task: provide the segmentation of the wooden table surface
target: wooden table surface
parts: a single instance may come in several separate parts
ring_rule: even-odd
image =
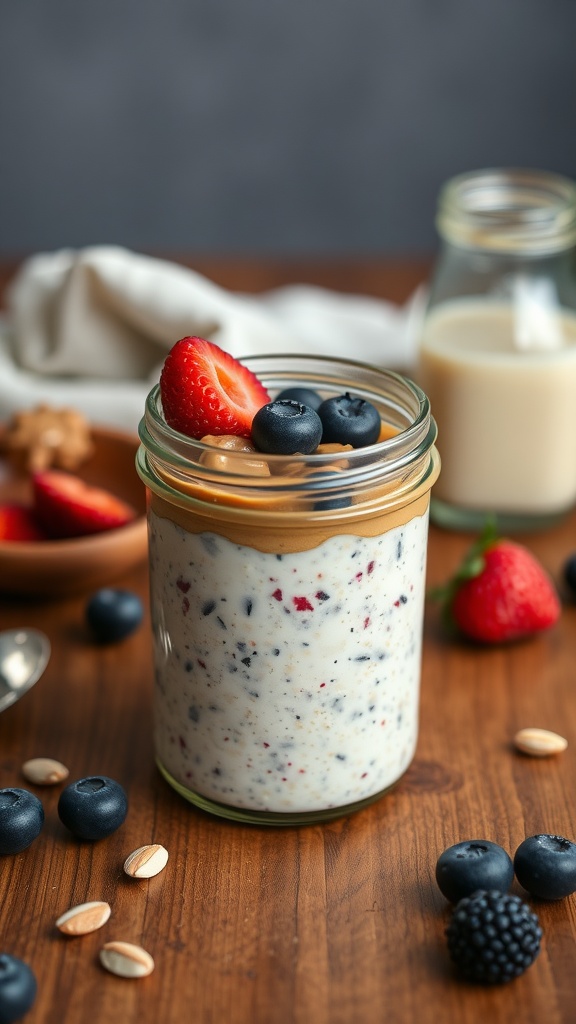
[[[7,598],[0,602],[1,628],[28,625],[44,629],[52,642],[52,658],[43,678],[25,698],[0,716],[0,787],[25,785],[20,770],[25,759],[45,755],[63,760],[73,779],[100,772],[118,779],[128,791],[130,807],[125,824],[107,840],[85,845],[70,838],[57,818],[58,788],[37,789],[46,809],[44,831],[28,850],[0,862],[0,947],[30,962],[38,978],[37,1002],[25,1019],[32,1024],[178,1024],[185,1021],[220,1024],[470,1024],[482,1021],[560,1024],[576,1021],[576,896],[553,904],[531,901],[544,929],[542,952],[533,966],[511,985],[484,990],[455,980],[443,939],[450,909],[435,884],[435,862],[444,848],[463,839],[488,838],[513,853],[525,836],[547,831],[574,838],[576,831],[576,604],[565,603],[560,623],[545,635],[507,648],[478,649],[444,638],[434,606],[426,609],[420,735],[415,761],[393,792],[366,810],[330,824],[279,829],[230,824],[193,809],[166,785],[154,768],[151,739],[151,646],[148,614],[140,631],[118,645],[96,648],[84,628],[85,596],[41,603]],[[254,291],[287,281],[306,281],[403,300],[425,273],[425,265],[361,261],[345,264],[223,262],[204,260],[193,265],[226,286]],[[105,973],[97,961],[100,944],[115,937],[141,944],[155,957],[156,971],[146,979],[129,982]],[[95,898],[109,901],[113,917],[99,933],[67,940],[54,929],[55,918],[68,907]],[[576,513],[550,532],[522,536],[559,583],[563,560],[576,546]],[[512,736],[524,725],[556,729],[570,741],[567,751],[554,759],[532,760],[513,751]],[[428,582],[444,581],[471,538],[430,528]],[[132,881],[122,873],[123,860],[132,849],[151,842],[163,843],[171,854],[166,871],[150,881]],[[148,604],[146,566],[118,583],[137,591]]]

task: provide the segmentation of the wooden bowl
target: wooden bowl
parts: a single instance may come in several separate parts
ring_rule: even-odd
[[[105,488],[136,508],[137,517],[125,526],[81,538],[28,542],[0,541],[0,592],[55,597],[89,592],[116,581],[147,558],[146,500],[144,486],[135,470],[135,457],[139,442],[136,436],[112,429],[92,427],[94,453],[75,473],[88,483]],[[0,481],[0,502],[31,501],[31,483],[27,479],[8,477]]]

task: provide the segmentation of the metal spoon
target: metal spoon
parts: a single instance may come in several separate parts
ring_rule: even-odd
[[[36,629],[27,627],[0,632],[0,713],[18,700],[40,679],[48,663],[51,649],[47,635]]]

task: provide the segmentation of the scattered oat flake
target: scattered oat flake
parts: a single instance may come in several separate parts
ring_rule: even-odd
[[[65,780],[69,774],[68,768],[60,762],[51,758],[41,757],[37,757],[26,761],[22,766],[22,775],[30,782],[37,785],[55,785]]]
[[[519,730],[514,737],[514,743],[517,749],[523,753],[536,757],[543,757],[555,755],[564,751],[568,745],[567,739],[554,732],[539,728],[532,727]]]
[[[56,927],[63,933],[67,935],[76,936],[87,934],[97,930],[105,924],[110,917],[111,909],[108,903],[103,901],[91,901],[72,907],[61,915],[56,922]]]
[[[99,954],[100,962],[105,969],[118,976],[126,978],[140,978],[151,974],[155,965],[152,956],[141,947],[134,944],[122,941],[112,941],[105,944],[101,949]]]
[[[166,866],[169,856],[168,852],[161,844],[149,844],[141,847],[133,851],[126,859],[124,863],[124,870],[130,877],[139,878],[150,878],[160,873]]]

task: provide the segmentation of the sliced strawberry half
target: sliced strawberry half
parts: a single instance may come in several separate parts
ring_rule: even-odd
[[[160,390],[164,415],[168,424],[174,429],[198,440],[207,434],[232,434],[249,438],[253,418],[258,409],[270,401],[270,396],[259,380],[251,371],[232,356],[213,343],[197,337],[184,337],[175,344],[166,358],[160,377]]]
[[[51,537],[59,538],[76,537],[97,533],[122,526],[135,518],[135,509],[107,490],[89,485],[74,474],[57,470],[49,470],[33,475],[34,511],[40,524]]]
[[[31,509],[27,506],[16,503],[0,505],[0,541],[14,541],[27,542],[45,540],[46,536],[40,528]]]

